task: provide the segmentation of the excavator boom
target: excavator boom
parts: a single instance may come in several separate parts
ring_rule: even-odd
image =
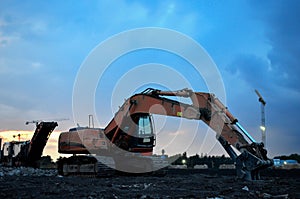
[[[263,144],[255,142],[251,135],[242,127],[238,120],[222,103],[214,94],[201,92],[195,92],[189,89],[184,89],[177,91],[162,91],[150,88],[133,96],[126,100],[115,116],[105,129],[104,132],[113,143],[115,143],[119,140],[130,140],[130,137],[136,137],[135,131],[125,131],[125,126],[132,126],[136,124],[127,119],[134,116],[138,116],[142,114],[156,114],[183,118],[195,120],[200,120],[207,124],[212,129],[216,132],[216,137],[225,150],[236,163],[237,169],[237,173],[240,178],[251,179],[259,179],[259,171],[274,164],[271,160],[267,158],[267,151],[263,148]],[[190,98],[192,102],[192,104],[181,103],[181,102],[167,98],[165,96],[172,96]],[[236,153],[233,147],[242,154],[239,155]],[[152,152],[152,148],[149,148],[148,152]],[[122,138],[118,137],[122,134]]]

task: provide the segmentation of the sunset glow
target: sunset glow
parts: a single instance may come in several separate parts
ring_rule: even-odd
[[[2,144],[5,142],[15,141],[19,141],[19,139],[17,135],[20,134],[20,141],[26,141],[31,140],[32,137],[34,133],[33,131],[15,130],[8,130],[6,131],[1,131],[0,134],[0,138],[2,138]],[[55,131],[53,132],[52,132],[48,141],[45,147],[43,152],[43,156],[50,155],[54,162],[59,156],[63,156],[57,152],[59,150],[58,149],[57,145],[60,132],[56,131]]]

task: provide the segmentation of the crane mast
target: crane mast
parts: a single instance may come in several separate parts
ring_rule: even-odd
[[[265,107],[266,103],[262,96],[261,95],[258,90],[255,90],[255,92],[259,98],[258,101],[260,102],[261,106],[261,125],[260,127],[262,135],[262,142],[264,145],[266,149],[266,133],[265,118]]]

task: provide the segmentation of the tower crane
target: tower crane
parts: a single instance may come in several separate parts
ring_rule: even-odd
[[[260,128],[262,133],[262,141],[265,147],[266,147],[266,133],[265,118],[265,108],[266,102],[257,89],[256,91],[255,89],[255,92],[259,98],[258,99],[258,100],[261,104],[261,124]]]
[[[33,123],[37,125],[38,125],[38,123],[45,121],[43,120],[33,120],[31,121],[26,121],[25,124],[27,125],[31,123]],[[57,119],[47,119],[48,121],[52,120],[53,121],[59,122],[62,121],[69,120],[69,118],[59,118]]]
[[[19,133],[14,135],[13,134],[13,138],[19,137],[18,138],[19,143],[21,139],[22,134],[23,135],[27,135],[26,136],[29,134],[23,134]]]
[[[31,123],[33,123],[37,125],[39,122],[42,122],[42,120],[34,120],[30,121],[26,121],[25,124],[27,125]]]

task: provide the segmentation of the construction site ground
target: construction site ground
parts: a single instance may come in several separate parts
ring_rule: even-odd
[[[164,198],[253,198],[300,198],[300,170],[267,170],[262,173],[262,180],[256,181],[243,181],[236,178],[234,170],[203,170],[175,169],[169,171],[167,175],[163,177],[147,176],[117,176],[106,178],[93,178],[76,176],[70,177],[63,177],[58,175],[46,176],[34,176],[30,175],[26,176],[18,175],[2,175],[0,178],[0,198],[95,198]]]

